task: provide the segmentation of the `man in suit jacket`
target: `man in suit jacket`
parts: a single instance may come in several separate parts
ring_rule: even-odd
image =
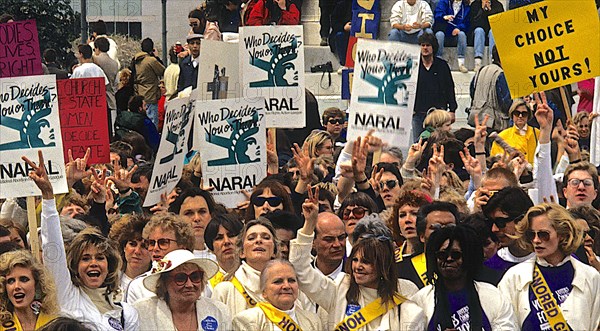
[[[191,34],[187,36],[187,41],[189,49],[189,55],[182,60],[179,65],[180,67],[180,72],[178,81],[177,86],[177,91],[178,93],[191,86],[193,90],[197,85],[198,75],[199,57],[201,41],[203,39],[203,35],[197,34]]]
[[[118,63],[110,57],[107,53],[110,48],[110,44],[107,38],[100,37],[95,40],[94,47],[95,45],[93,60],[104,72],[109,82],[106,86],[107,103],[109,111],[109,118],[110,128],[112,129],[116,115],[116,102],[115,95],[117,88],[117,77],[119,69]]]

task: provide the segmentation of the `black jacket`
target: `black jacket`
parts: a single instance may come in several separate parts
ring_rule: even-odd
[[[191,55],[186,56],[179,64],[180,70],[180,74],[178,79],[177,88],[177,92],[180,92],[186,88],[192,85],[192,89],[195,89],[197,85],[198,75],[198,69],[199,65],[194,68]]]

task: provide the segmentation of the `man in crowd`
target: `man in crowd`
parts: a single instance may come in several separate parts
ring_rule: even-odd
[[[92,49],[89,45],[81,44],[78,47],[78,53],[76,54],[79,64],[73,71],[71,78],[80,78],[99,77],[104,78],[105,82],[107,86],[110,82],[102,69],[97,65],[93,63],[92,53]]]
[[[142,51],[137,53],[133,59],[133,65],[135,70],[134,81],[134,90],[136,94],[143,96],[146,104],[146,111],[147,115],[155,126],[158,127],[158,101],[161,95],[159,87],[160,78],[163,76],[165,68],[155,54],[154,44],[151,38],[147,38],[141,41],[141,47]]]
[[[106,86],[106,95],[108,108],[109,122],[109,128],[110,136],[112,136],[112,128],[117,115],[115,94],[117,89],[117,77],[119,69],[119,65],[116,61],[109,57],[108,53],[110,46],[107,37],[99,37],[95,39],[94,47],[95,45],[93,60],[104,72],[109,82]]]
[[[597,198],[599,182],[597,169],[593,165],[588,162],[579,162],[570,165],[566,170],[563,177],[563,192],[567,202],[566,203],[567,208],[571,208],[586,205],[590,205]]]
[[[180,69],[179,78],[177,84],[177,91],[178,93],[189,87],[195,89],[197,85],[198,75],[199,58],[201,41],[204,37],[200,34],[192,34],[187,37],[187,41],[189,49],[189,55],[180,61],[179,65]]]
[[[50,48],[44,51],[43,55],[46,66],[50,74],[55,74],[57,80],[62,79],[69,79],[67,71],[63,70],[56,62],[57,53],[54,49]]]

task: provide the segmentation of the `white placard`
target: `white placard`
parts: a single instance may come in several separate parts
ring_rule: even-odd
[[[237,43],[228,43],[221,41],[207,40],[203,40],[200,52],[200,58],[197,89],[198,87],[198,98],[201,100],[209,100],[235,98],[242,98],[242,89],[239,78],[239,52]]]

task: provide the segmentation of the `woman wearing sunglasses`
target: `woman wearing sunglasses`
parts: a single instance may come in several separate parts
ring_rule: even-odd
[[[153,267],[151,275],[144,278],[143,283],[146,289],[156,294],[155,296],[138,301],[134,305],[143,318],[140,321],[140,330],[231,330],[231,316],[228,309],[223,303],[201,296],[204,289],[207,285],[207,281],[215,275],[218,270],[217,264],[212,260],[205,258],[197,258],[192,252],[185,250],[174,250],[166,255]]]
[[[357,223],[361,219],[366,215],[377,212],[378,210],[376,203],[366,193],[360,192],[353,192],[344,199],[340,208],[338,211],[338,215],[343,221],[348,239],[346,242],[346,251],[348,255],[352,248],[352,234]]]
[[[298,231],[297,238],[291,241],[290,260],[297,272],[300,290],[329,314],[325,330],[333,330],[421,330],[425,329],[425,317],[423,311],[413,302],[407,299],[417,291],[416,286],[409,281],[398,278],[394,264],[392,239],[387,236],[369,233],[357,238],[346,267],[346,276],[332,280],[310,266],[310,257],[318,213],[318,191],[313,195],[309,189],[309,197],[303,205],[303,213],[306,220],[302,229]]]
[[[474,277],[482,267],[483,259],[483,248],[477,234],[473,228],[465,225],[443,227],[433,232],[430,236],[426,246],[427,268],[428,279],[433,280],[431,284],[421,289],[412,299],[425,310],[427,318],[427,330],[518,330],[513,312],[509,302],[504,298],[496,287],[488,283],[475,281]]]
[[[522,246],[535,253],[535,257],[509,269],[498,286],[502,293],[508,296],[515,312],[519,326],[524,330],[539,330],[543,329],[562,330],[596,330],[600,325],[600,273],[593,268],[575,259],[572,255],[583,241],[583,233],[581,225],[575,221],[566,209],[556,204],[544,203],[531,208],[517,227],[518,240]]]
[[[514,124],[513,127],[508,128],[500,132],[498,135],[506,141],[511,146],[525,155],[526,160],[532,165],[534,162],[535,151],[540,133],[539,129],[527,125],[528,120],[533,117],[532,111],[523,99],[516,99],[511,106],[509,110],[509,115]],[[500,155],[504,153],[504,149],[494,142],[490,152],[490,156]]]
[[[256,219],[260,216],[275,210],[283,210],[291,212],[294,212],[293,205],[290,197],[290,193],[280,183],[273,180],[264,180],[255,187],[250,197],[250,203],[247,209],[246,208],[245,220],[248,221]]]

